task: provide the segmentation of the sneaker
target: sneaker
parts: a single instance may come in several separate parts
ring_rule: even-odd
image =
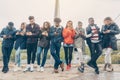
[[[38,66],[37,69],[38,72],[40,72],[40,66]]]
[[[44,67],[41,67],[40,70],[42,73],[44,71]]]
[[[70,69],[71,68],[71,64],[69,64]]]
[[[82,73],[84,73],[84,64],[80,64],[82,65],[79,67],[78,66],[78,70]]]
[[[34,70],[33,63],[30,68],[30,71],[33,72]]]
[[[16,65],[14,67],[14,72],[19,71],[22,69]]]
[[[23,71],[23,72],[30,71],[30,66],[28,65]]]
[[[2,72],[4,72],[5,68],[6,67],[3,67]]]
[[[96,75],[97,74],[99,74],[99,69],[97,67],[95,70]]]
[[[67,71],[71,69],[70,68],[68,64],[66,68]]]
[[[54,69],[54,73],[59,73],[58,70],[59,69]]]
[[[9,70],[9,68],[4,68],[4,69],[3,73],[7,73]]]

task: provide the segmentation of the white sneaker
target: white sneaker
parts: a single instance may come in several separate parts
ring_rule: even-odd
[[[14,65],[14,71],[13,69],[14,72],[18,71],[18,69],[17,65]]]
[[[34,70],[33,63],[30,68],[30,71],[33,72]]]
[[[40,72],[40,66],[38,66],[37,69],[38,72]]]
[[[42,73],[44,71],[44,67],[41,67],[40,70]]]
[[[14,68],[14,72],[20,71],[21,69],[21,67],[15,66]]]
[[[27,72],[25,71],[30,71],[30,66],[29,65],[22,71]]]

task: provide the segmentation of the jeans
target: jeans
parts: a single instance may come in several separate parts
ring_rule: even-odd
[[[67,65],[71,64],[72,59],[73,47],[64,47],[65,57],[66,63]]]
[[[112,63],[111,56],[112,51],[113,52],[112,48],[106,48],[105,51],[105,61],[106,65],[107,63],[111,64]]]
[[[51,54],[55,61],[54,66],[55,69],[58,69],[59,65],[63,62],[60,60],[60,53],[61,43],[59,43],[51,42],[50,48]]]
[[[79,57],[80,63],[84,63],[84,58],[83,53],[81,48],[77,48],[77,52],[79,53]]]
[[[100,43],[91,43],[91,49],[90,47],[91,51],[91,58],[90,62],[91,62],[96,66],[97,66],[96,62],[99,57],[102,53],[102,47]]]
[[[36,56],[37,44],[38,43],[27,43],[27,64],[32,64],[30,63],[34,64]]]
[[[15,64],[19,67],[20,67],[21,57],[20,52],[21,54],[21,51],[20,47],[16,50],[15,57]]]
[[[43,52],[42,58],[42,62],[41,67],[45,67],[44,66],[46,62],[47,55],[49,48],[48,47],[46,48],[38,47],[37,50],[37,64],[40,65],[40,61],[41,55]],[[44,49],[44,53],[43,51]]]
[[[2,50],[3,58],[3,66],[4,68],[8,68],[8,64],[9,64],[10,57],[13,47],[6,47],[2,46]]]

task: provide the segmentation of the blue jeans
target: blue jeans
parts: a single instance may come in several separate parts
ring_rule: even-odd
[[[42,59],[41,67],[45,67],[44,66],[46,62],[47,55],[49,48],[48,47],[46,48],[38,47],[37,50],[37,64],[40,65],[40,61],[41,55],[43,52]],[[44,49],[44,53],[43,51]]]
[[[63,62],[60,60],[60,53],[61,43],[57,43],[51,42],[50,48],[51,54],[55,61],[54,68],[57,69],[58,69],[59,65]]]
[[[17,67],[20,67],[21,57],[20,52],[21,54],[21,50],[20,47],[16,50],[15,57],[15,64],[19,66]]]

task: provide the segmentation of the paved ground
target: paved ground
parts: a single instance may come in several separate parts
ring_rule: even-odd
[[[0,69],[0,80],[120,80],[120,65],[114,65],[114,67],[115,71],[113,72],[107,72],[103,71],[103,65],[99,65],[101,73],[100,71],[100,75],[97,75],[95,74],[93,69],[88,67],[86,67],[85,73],[82,73],[78,72],[77,68],[74,64],[71,70],[70,71],[66,71],[62,72],[60,70],[58,74],[53,73],[53,68],[47,65],[47,67],[46,67],[44,72],[36,72],[38,71],[32,72],[27,72],[25,73],[21,71],[17,72],[13,72],[12,67],[10,68],[10,72],[9,72],[6,74],[2,73]]]

